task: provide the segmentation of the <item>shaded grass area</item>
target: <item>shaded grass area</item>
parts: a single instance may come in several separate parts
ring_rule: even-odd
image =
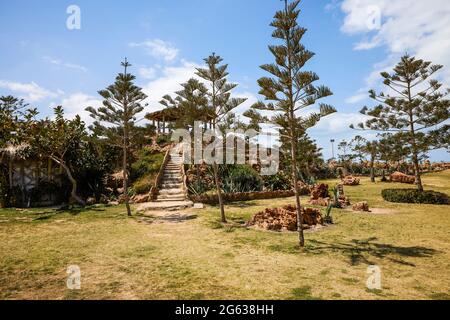
[[[0,210],[0,299],[7,299],[226,299],[449,299],[450,267],[450,253],[449,235],[450,219],[448,206],[396,204],[385,202],[380,194],[382,188],[404,188],[405,184],[373,183],[363,177],[362,186],[344,188],[352,202],[367,201],[371,207],[389,209],[390,214],[383,215],[377,214],[355,213],[347,210],[333,210],[335,224],[316,232],[306,232],[306,248],[302,251],[297,247],[297,233],[275,233],[246,228],[245,223],[253,214],[266,208],[293,203],[293,198],[250,201],[227,205],[228,225],[218,224],[219,208],[209,206],[202,210],[190,210],[194,218],[184,221],[158,220],[137,216],[127,219],[124,207],[92,207],[60,211],[52,209],[12,210]],[[425,188],[450,194],[450,171],[424,176]],[[378,265],[382,271],[382,290],[366,289],[367,265]],[[81,290],[74,291],[66,289],[67,269],[68,265],[78,265],[81,270]],[[326,181],[332,186],[338,181]]]

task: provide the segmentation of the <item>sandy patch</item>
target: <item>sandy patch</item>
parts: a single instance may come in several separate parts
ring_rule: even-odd
[[[370,208],[370,212],[368,212],[369,214],[384,215],[391,215],[399,213],[395,211],[396,210],[385,208]]]

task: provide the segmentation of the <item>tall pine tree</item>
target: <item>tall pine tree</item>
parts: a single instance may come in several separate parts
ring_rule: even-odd
[[[85,108],[91,115],[91,117],[95,119],[94,128],[97,132],[102,132],[105,137],[107,137],[111,144],[122,147],[123,156],[122,163],[124,198],[128,216],[131,216],[131,209],[129,204],[128,185],[128,158],[130,147],[130,138],[134,128],[137,114],[144,110],[142,103],[147,97],[139,86],[134,85],[135,76],[126,71],[131,65],[125,57],[125,61],[120,64],[124,67],[124,73],[119,73],[114,84],[109,86],[104,90],[98,92],[103,98],[103,106],[96,109],[92,107]]]
[[[234,109],[246,101],[246,98],[231,98],[231,91],[238,85],[227,81],[228,71],[227,72],[228,64],[220,65],[224,59],[214,53],[204,60],[206,62],[207,68],[198,68],[196,74],[207,82],[208,92],[207,116],[212,120],[214,130],[219,128],[224,122],[227,122]],[[221,219],[222,223],[226,223],[226,219],[218,171],[218,165],[214,160],[213,167],[214,175],[217,193],[220,205]],[[216,135],[216,138],[223,138]]]
[[[393,70],[393,73],[384,72],[380,74],[384,80],[383,83],[391,93],[377,93],[372,89],[369,96],[380,104],[371,109],[365,107],[361,110],[362,114],[372,117],[365,122],[358,125],[359,129],[380,131],[395,134],[410,151],[410,157],[414,166],[416,184],[419,191],[423,191],[419,162],[421,155],[431,149],[448,146],[449,141],[442,141],[440,137],[444,136],[448,137],[449,126],[443,123],[449,119],[450,111],[450,101],[446,97],[450,93],[450,89],[442,90],[442,85],[439,81],[429,78],[444,66],[438,65],[433,65],[429,62],[405,55]]]
[[[272,35],[281,44],[268,46],[275,59],[275,63],[261,66],[262,69],[270,73],[273,77],[263,77],[257,81],[261,88],[260,92],[266,99],[267,103],[259,102],[251,107],[256,110],[274,112],[273,116],[269,119],[253,112],[253,117],[259,117],[261,121],[269,120],[273,124],[281,129],[281,134],[287,139],[290,146],[292,181],[295,192],[299,238],[300,247],[304,247],[303,219],[297,181],[299,169],[297,156],[299,138],[306,129],[312,127],[323,117],[335,112],[334,108],[325,104],[320,104],[320,111],[301,117],[297,112],[315,104],[317,100],[332,95],[331,90],[324,86],[317,86],[313,85],[320,78],[313,72],[303,70],[304,66],[315,54],[305,49],[301,42],[303,36],[307,30],[298,25],[297,21],[300,11],[298,7],[301,0],[296,0],[291,3],[286,0],[284,9],[277,12],[271,25],[275,29]]]

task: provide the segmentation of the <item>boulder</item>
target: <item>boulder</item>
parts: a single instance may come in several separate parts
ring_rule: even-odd
[[[88,199],[87,197],[86,204],[87,205],[92,205],[96,204],[96,199],[93,197],[89,197]]]
[[[321,198],[317,199],[313,199],[309,200],[309,204],[317,206],[322,206],[326,207],[328,206],[330,202],[330,198]]]
[[[414,176],[410,176],[400,172],[395,172],[390,175],[390,180],[391,182],[395,182],[409,184],[414,184],[415,182],[415,178]]]
[[[280,208],[274,208],[276,209],[269,208],[262,212],[255,214],[247,224],[249,226],[255,226],[266,230],[279,231],[297,231],[297,218],[296,207],[291,205]],[[303,218],[303,223],[308,226],[319,225],[323,225],[323,219],[319,210],[311,208],[302,208]]]
[[[193,207],[195,209],[204,209],[204,204],[202,203],[195,203]]]
[[[352,208],[354,212],[355,211],[370,212],[368,203],[365,201],[361,202],[359,202],[354,204]]]
[[[323,198],[329,198],[329,196],[328,185],[324,184],[317,184],[313,186],[311,190],[311,200],[313,200]]]
[[[355,186],[360,184],[360,179],[356,177],[350,175],[343,178],[342,181],[343,185],[350,186]]]
[[[137,204],[144,203],[148,202],[149,198],[148,194],[143,194],[141,195],[136,195],[132,197],[132,201]]]

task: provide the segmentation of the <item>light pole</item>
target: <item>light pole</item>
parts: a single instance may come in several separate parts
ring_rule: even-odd
[[[334,150],[334,144],[335,140],[333,139],[330,140],[332,147],[332,159],[334,160],[335,159]]]

